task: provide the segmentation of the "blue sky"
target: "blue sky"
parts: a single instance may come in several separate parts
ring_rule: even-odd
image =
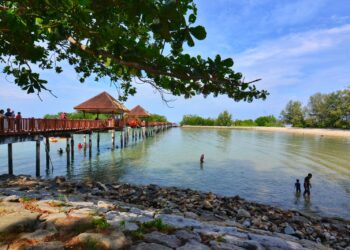
[[[350,5],[348,0],[293,0],[218,0],[214,1],[204,0],[197,0],[198,14],[197,23],[205,26],[208,34],[206,40],[197,42],[195,47],[187,50],[194,55],[199,54],[212,57],[219,53],[223,57],[232,57],[235,62],[234,69],[243,73],[247,81],[262,78],[257,84],[258,88],[266,89],[271,93],[266,101],[254,101],[253,103],[235,102],[224,96],[203,98],[199,96],[186,100],[180,97],[176,97],[176,101],[170,103],[171,109],[163,103],[158,93],[148,86],[144,85],[137,85],[138,93],[124,104],[130,108],[139,104],[151,112],[166,115],[170,121],[179,122],[184,114],[196,114],[208,117],[216,117],[221,111],[226,110],[233,114],[234,119],[245,119],[272,114],[277,116],[289,100],[299,100],[306,104],[309,96],[317,92],[325,93],[345,88],[350,85]],[[41,117],[47,113],[56,113],[61,111],[72,112],[74,106],[102,91],[107,91],[116,97],[117,91],[107,80],[96,83],[92,79],[83,84],[78,81],[78,77],[72,68],[67,66],[62,74],[58,75],[50,72],[44,72],[45,77],[49,82],[48,86],[59,98],[55,98],[47,93],[42,94],[42,101],[35,95],[28,95],[16,86],[4,80],[4,75],[1,75],[0,107],[5,108],[10,107],[17,111],[21,111],[24,117]]]

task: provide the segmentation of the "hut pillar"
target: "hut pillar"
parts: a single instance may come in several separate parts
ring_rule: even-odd
[[[100,149],[100,134],[101,133],[97,132],[97,150],[99,153]]]
[[[39,177],[40,175],[40,140],[36,140],[36,176]]]
[[[115,148],[115,130],[113,127],[112,134],[112,150],[116,149]]]
[[[8,173],[9,175],[13,175],[13,160],[12,156],[13,158],[12,149],[12,143],[9,143],[8,146]]]

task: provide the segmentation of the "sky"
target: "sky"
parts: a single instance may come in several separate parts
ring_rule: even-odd
[[[256,85],[260,89],[266,89],[270,94],[265,101],[257,100],[251,103],[236,102],[224,96],[214,97],[210,96],[206,98],[197,96],[190,99],[168,96],[168,99],[176,99],[167,106],[161,99],[158,93],[149,86],[137,84],[138,93],[134,96],[129,98],[125,105],[130,109],[139,104],[150,112],[165,115],[170,121],[179,122],[185,114],[194,114],[206,117],[216,117],[220,112],[227,110],[233,115],[233,119],[254,119],[263,115],[274,115],[278,117],[281,111],[289,100],[299,100],[306,106],[309,96],[318,92],[326,93],[350,87],[350,5],[348,0],[215,0],[195,0],[198,8],[198,16],[196,24],[205,26],[207,33],[207,38],[203,41],[197,41],[195,48],[187,48],[186,52],[195,55],[199,54],[205,57],[214,57],[218,53],[223,58],[231,57],[235,61],[234,70],[243,73],[246,81],[262,78]],[[91,79],[81,84],[77,75],[71,67],[66,66],[63,73],[58,75],[52,72],[43,73],[44,78],[49,81],[48,88],[52,90],[57,98],[47,93],[41,93],[41,101],[35,94],[29,95],[12,83],[6,81],[4,75],[0,74],[0,108],[4,109],[9,107],[16,111],[21,111],[24,117],[41,117],[46,113],[73,112],[73,107],[105,90],[117,98],[117,92],[114,86],[110,86],[109,81],[105,80],[96,83]]]

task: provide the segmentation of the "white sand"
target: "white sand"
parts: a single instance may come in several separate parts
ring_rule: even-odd
[[[248,130],[264,131],[271,132],[279,132],[290,133],[306,135],[330,136],[337,137],[349,137],[350,139],[350,130],[333,129],[329,129],[307,128],[296,128],[274,127],[253,127],[233,126],[229,127],[221,126],[193,126],[185,125],[181,127],[184,128],[205,128],[226,129]]]

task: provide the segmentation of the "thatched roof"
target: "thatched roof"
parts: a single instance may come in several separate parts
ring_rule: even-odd
[[[106,92],[103,92],[99,94],[78,105],[73,108],[76,110],[81,111],[89,113],[104,114],[112,114],[125,113],[129,111],[123,104],[119,102],[114,98]]]
[[[151,114],[147,112],[144,108],[139,105],[137,105],[137,106],[130,110],[130,112],[128,114],[129,117],[149,117],[150,115]]]

